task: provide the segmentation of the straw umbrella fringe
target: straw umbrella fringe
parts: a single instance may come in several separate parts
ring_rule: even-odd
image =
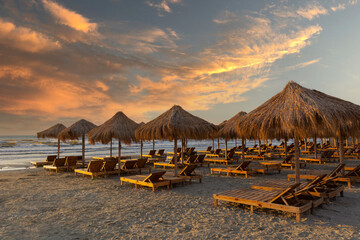
[[[85,134],[86,134],[91,130],[96,127],[96,125],[86,120],[82,119],[81,119],[69,127],[63,130],[59,133],[58,138],[64,142],[68,139],[72,140],[79,139],[80,136],[82,139],[82,163],[84,166],[85,162]]]
[[[63,124],[59,123],[43,131],[37,133],[37,138],[57,138],[58,140],[58,145],[57,158],[61,157],[60,156],[60,139],[58,138],[58,134],[63,130],[66,128]]]
[[[177,139],[207,139],[211,137],[211,133],[216,130],[216,126],[210,123],[205,120],[195,116],[187,112],[177,105],[174,105],[173,107],[153,120],[145,124],[137,129],[135,133],[137,139],[147,140],[151,140],[156,139],[163,140],[165,139],[174,141],[174,147],[175,175],[177,175]]]
[[[140,125],[135,122],[129,118],[121,111],[115,114],[112,118],[108,120],[98,127],[91,130],[88,134],[89,141],[91,144],[95,144],[95,142],[101,142],[102,144],[106,144],[112,141],[113,138],[118,139],[119,144],[118,155],[119,166],[120,166],[121,154],[121,141],[129,145],[133,142],[136,142],[135,133],[134,135],[135,129]]]
[[[275,139],[285,138],[283,139],[295,138],[295,149],[299,139],[302,138],[317,136],[321,137],[338,136],[341,142],[343,137],[348,136],[359,136],[359,131],[360,107],[352,103],[330,96],[318,91],[305,88],[292,81],[285,86],[282,92],[277,94],[260,106],[246,115],[236,123],[236,129],[240,135],[250,138]],[[298,149],[296,149],[295,159],[297,167],[299,165],[298,154]],[[299,168],[296,168],[296,182],[299,182]],[[340,161],[343,162],[343,157]]]

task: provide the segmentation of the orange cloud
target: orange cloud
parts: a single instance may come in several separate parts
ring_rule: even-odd
[[[67,26],[79,31],[86,33],[92,32],[96,32],[97,27],[97,23],[91,23],[90,20],[77,13],[74,11],[69,10],[55,2],[48,0],[42,0],[44,6],[46,10],[47,10],[56,18],[59,23]]]
[[[30,29],[25,27],[16,27],[13,23],[0,19],[0,43],[4,44],[11,47],[32,53],[39,52],[49,51],[59,49],[61,48],[61,44],[57,41],[53,41],[48,37],[43,34]]]

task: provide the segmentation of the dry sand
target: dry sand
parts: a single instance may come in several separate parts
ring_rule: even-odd
[[[202,167],[197,171],[203,174],[203,183],[187,184],[183,187],[177,186],[171,190],[159,189],[154,193],[148,188],[135,189],[134,185],[128,184],[121,186],[118,176],[92,180],[86,177],[75,176],[71,173],[50,173],[42,169],[32,169],[16,171],[0,172],[0,239],[245,239],[285,239],[289,238],[314,239],[360,239],[360,188],[356,186],[350,189],[346,188],[343,198],[339,197],[328,205],[316,208],[313,215],[305,215],[300,223],[296,223],[294,215],[270,210],[256,209],[253,215],[249,213],[250,208],[222,202],[214,208],[212,194],[231,189],[248,186],[271,179],[286,178],[286,174],[294,172],[290,170],[285,170],[280,174],[251,176],[247,179],[241,176],[233,177],[210,175],[208,167]],[[333,168],[335,164],[324,165],[312,165],[307,168]]]

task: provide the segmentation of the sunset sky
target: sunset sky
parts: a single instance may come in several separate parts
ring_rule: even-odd
[[[217,124],[241,111],[249,112],[283,89],[288,81],[293,80],[302,85],[355,103],[360,105],[360,4],[355,0],[334,1],[330,0],[322,1],[198,0],[0,0],[0,135],[34,134],[59,122],[68,126],[82,118],[100,125],[120,110],[137,122],[147,122],[176,104],[196,115]]]

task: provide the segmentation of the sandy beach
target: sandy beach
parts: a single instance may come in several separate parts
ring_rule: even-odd
[[[197,183],[175,186],[172,190],[158,189],[155,193],[147,188],[134,189],[134,185],[128,184],[121,186],[118,175],[107,178],[98,178],[94,180],[84,177],[76,176],[72,173],[59,173],[49,172],[42,169],[31,169],[15,171],[0,172],[0,238],[5,239],[244,239],[278,239],[298,238],[305,239],[360,239],[360,191],[358,186],[346,189],[343,197],[337,197],[336,200],[315,209],[313,214],[306,215],[302,218],[300,223],[296,223],[294,215],[270,210],[256,209],[254,214],[250,214],[249,207],[221,202],[218,207],[214,207],[212,194],[226,190],[249,186],[253,184],[272,179],[286,178],[286,174],[294,172],[290,170],[283,170],[281,174],[261,175],[250,176],[247,180],[243,176],[233,177],[211,175],[208,167],[201,167],[196,172],[203,174],[203,183]],[[309,165],[306,171],[319,168],[330,169],[337,164]]]

